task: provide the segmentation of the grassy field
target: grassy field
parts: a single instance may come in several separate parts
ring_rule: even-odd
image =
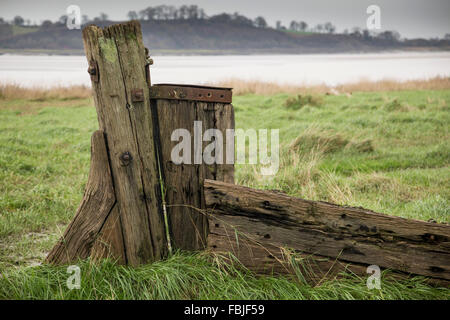
[[[167,260],[135,269],[118,266],[108,261],[98,265],[83,261],[78,264],[83,272],[81,290],[68,290],[65,284],[68,276],[65,268],[39,265],[74,214],[81,199],[89,170],[90,136],[97,127],[96,113],[88,91],[81,89],[46,92],[1,87],[0,96],[0,299],[24,298],[61,299],[155,299],[450,299],[450,289],[427,287],[421,277],[398,281],[384,280],[380,290],[368,290],[364,280],[350,274],[339,280],[327,281],[318,286],[307,284],[301,278],[259,277],[237,266],[226,266],[222,260],[207,253],[176,253]],[[250,90],[236,90],[234,101],[237,128],[280,128],[281,156],[280,168],[275,178],[260,176],[256,167],[243,165],[236,166],[236,183],[263,189],[279,189],[291,195],[314,200],[323,200],[345,205],[360,206],[380,212],[410,218],[449,223],[450,219],[450,105],[450,89],[446,78],[447,88],[414,90],[358,91],[356,87],[341,94],[324,94],[327,90],[317,90],[311,95],[306,92],[275,93],[282,90],[270,91],[270,95]]]

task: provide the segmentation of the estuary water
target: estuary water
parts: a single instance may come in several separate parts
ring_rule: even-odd
[[[198,84],[213,83],[223,80],[231,79],[256,80],[281,84],[291,84],[295,85],[310,84],[321,84],[334,85],[362,80],[373,80],[390,79],[402,81],[413,79],[424,79],[437,76],[450,76],[450,52],[399,52],[397,53],[367,54],[322,54],[300,55],[233,55],[199,56],[152,56],[155,65],[151,66],[152,83],[171,83]],[[79,85],[90,85],[90,79],[87,73],[87,64],[85,56],[42,55],[21,55],[5,54],[0,56],[0,83],[16,83],[26,87],[45,87]]]

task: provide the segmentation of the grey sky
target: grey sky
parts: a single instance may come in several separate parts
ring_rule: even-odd
[[[9,20],[16,15],[20,15],[32,21],[40,22],[46,19],[55,20],[65,13],[67,6],[73,4],[80,6],[82,12],[91,18],[104,11],[113,20],[124,20],[128,11],[133,10],[138,11],[146,7],[164,4],[180,5],[185,4],[195,4],[205,9],[207,14],[211,15],[223,12],[233,13],[238,12],[252,18],[262,14],[272,26],[278,19],[287,25],[292,20],[302,20],[307,22],[310,26],[329,21],[337,26],[338,31],[356,26],[365,27],[367,17],[366,8],[373,3],[381,7],[381,25],[383,30],[396,30],[406,37],[441,37],[450,31],[450,0],[291,0],[167,0],[163,1],[155,0],[101,1],[87,0],[39,0],[35,1],[15,0],[0,0],[0,16]]]

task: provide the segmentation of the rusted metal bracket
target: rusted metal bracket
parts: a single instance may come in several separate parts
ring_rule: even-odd
[[[211,87],[207,86],[172,84],[157,84],[150,87],[150,99],[166,99],[177,100],[200,101],[205,102],[228,103],[232,103],[232,88]]]

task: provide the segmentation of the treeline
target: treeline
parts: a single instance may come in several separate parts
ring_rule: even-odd
[[[160,5],[156,6],[150,6],[144,9],[137,11],[133,10],[128,12],[127,16],[129,20],[154,21],[165,21],[182,20],[186,21],[205,20],[213,22],[252,26],[258,28],[271,28],[264,17],[259,16],[254,19],[249,18],[236,12],[231,14],[225,13],[209,16],[203,9],[196,5],[182,5],[178,7],[171,5]],[[276,21],[276,25],[273,29],[284,31],[300,32],[307,33],[319,33],[334,34],[337,27],[330,22],[310,26],[306,21],[297,21],[293,20],[285,27],[281,21]],[[62,15],[57,21],[45,20],[38,24],[17,14],[10,22],[0,17],[0,26],[8,25],[49,28],[49,27],[65,25],[67,20],[67,15]],[[391,41],[401,41],[401,35],[396,31],[386,31],[380,32],[365,30],[358,27],[355,27],[350,30],[346,29],[341,34],[349,35],[365,39],[378,38]],[[83,25],[90,23],[99,23],[109,21],[109,16],[105,13],[101,13],[92,19],[85,15],[80,18]],[[444,36],[444,40],[450,40],[450,32]]]
[[[157,6],[150,6],[144,9],[137,11],[132,10],[127,13],[128,20],[155,21],[172,21],[177,20],[190,21],[207,20],[211,22],[226,23],[256,27],[257,28],[271,28],[264,17],[259,16],[254,19],[249,18],[236,12],[231,14],[225,13],[210,16],[205,13],[204,9],[196,5],[183,5],[178,7],[171,5],[161,5]],[[330,22],[310,26],[306,21],[291,21],[288,26],[284,26],[281,21],[277,21],[274,29],[283,31],[287,31],[311,33],[323,33],[332,34],[336,32],[336,27]],[[20,26],[48,27],[65,25],[68,18],[67,15],[63,15],[56,21],[46,20],[42,21],[40,25],[33,23],[28,19],[27,20],[18,15],[13,20],[9,21],[0,18],[0,25],[5,24]],[[83,25],[90,23],[99,23],[109,21],[109,16],[105,13],[101,13],[92,19],[85,15],[80,18]],[[367,38],[377,36],[375,33],[355,27],[352,31],[344,30],[343,34],[348,34]],[[396,31],[385,31],[380,37],[395,39],[400,40],[400,35]]]
[[[150,6],[144,9],[137,11],[133,10],[128,12],[127,16],[129,20],[154,21],[164,21],[183,20],[187,21],[206,20],[213,22],[226,23],[230,23],[261,28],[271,28],[264,17],[259,16],[254,19],[249,18],[236,12],[232,14],[224,13],[208,16],[203,9],[196,5],[183,5],[178,7],[171,5],[160,5],[158,6]],[[281,21],[276,21],[275,30],[309,33],[318,33],[335,34],[337,27],[330,22],[321,23],[311,26],[305,21],[299,21],[293,20],[285,27]],[[393,41],[401,41],[401,35],[396,31],[389,31],[377,32],[355,27],[350,30],[346,29],[341,34],[349,35],[366,39],[377,38]],[[62,15],[57,21],[45,20],[38,24],[22,17],[19,15],[14,17],[10,22],[0,17],[0,26],[6,24],[20,26],[39,27],[48,28],[52,26],[58,26],[65,25],[67,20],[67,15]],[[80,18],[83,25],[90,23],[99,23],[109,21],[109,16],[105,13],[101,13],[92,19],[85,15]],[[445,35],[444,39],[450,40],[450,33]]]
[[[207,50],[223,52],[229,51],[250,53],[259,52],[282,53],[324,53],[376,51],[417,47],[448,50],[450,46],[450,34],[446,39],[418,39],[412,40],[402,39],[399,33],[395,31],[374,32],[358,28],[336,33],[336,27],[330,22],[311,26],[305,21],[292,21],[286,27],[281,21],[277,21],[274,27],[269,26],[265,18],[261,16],[251,19],[238,13],[224,13],[208,16],[203,9],[195,5],[177,7],[168,5],[162,5],[145,8],[139,11],[128,11],[127,16],[129,20],[141,20],[144,39],[155,50]],[[69,30],[66,25],[68,17],[63,15],[56,21],[44,20],[39,25],[18,15],[9,22],[0,17],[0,49],[37,49],[60,50],[83,50],[80,29]],[[113,23],[105,13],[101,13],[92,19],[85,15],[80,18],[83,26],[92,23],[102,27]]]
[[[211,16],[207,15],[204,10],[196,5],[183,5],[179,7],[168,5],[161,5],[153,7],[148,7],[139,11],[130,11],[126,14],[129,20],[153,21],[184,20],[208,20],[214,22],[227,22],[264,28],[269,27],[264,17],[259,16],[253,20],[236,12],[232,14],[223,13]],[[62,15],[57,21],[45,20],[38,24],[28,19],[26,20],[19,15],[8,21],[0,17],[0,24],[7,24],[19,26],[39,26],[62,25],[66,23],[67,15]],[[98,16],[91,19],[86,15],[82,15],[81,20],[82,24],[110,21],[107,13],[100,13]]]

